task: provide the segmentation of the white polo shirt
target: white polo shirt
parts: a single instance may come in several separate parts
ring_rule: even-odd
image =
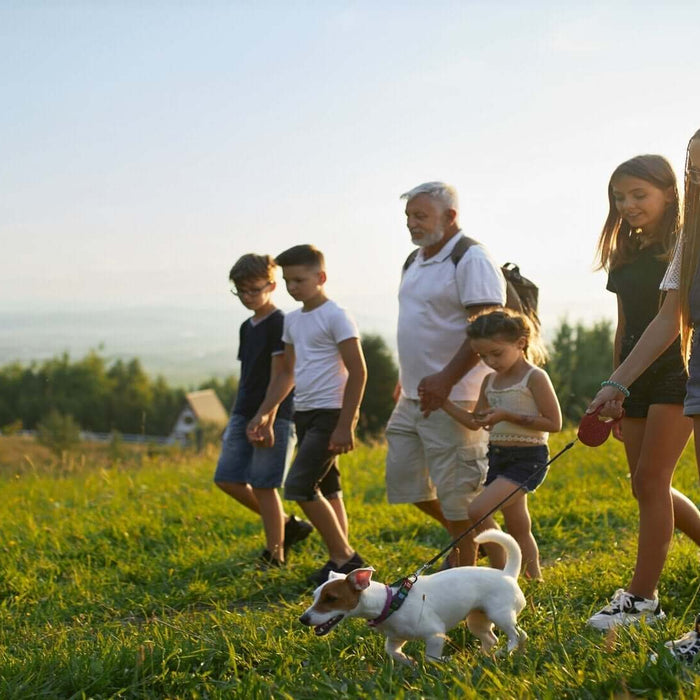
[[[294,376],[295,384],[294,407],[295,411],[303,411],[316,409],[337,409],[342,408],[345,387],[349,373],[343,361],[338,347],[339,343],[351,338],[360,338],[357,326],[347,311],[331,300],[327,300],[320,306],[310,311],[296,310],[284,315],[283,342],[294,346],[295,358]]]
[[[471,245],[455,267],[450,255],[459,238],[458,233],[434,256],[425,261],[421,248],[413,262],[403,274],[399,290],[398,346],[400,377],[403,395],[411,399],[418,399],[418,385],[421,379],[442,370],[449,362],[465,340],[468,321],[466,307],[478,305],[504,305],[506,297],[505,280],[499,268],[482,245]],[[451,400],[477,400],[483,377],[491,370],[482,362],[478,362],[454,387],[450,395]]]

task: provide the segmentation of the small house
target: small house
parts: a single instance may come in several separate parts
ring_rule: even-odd
[[[228,422],[228,414],[214,390],[209,389],[186,393],[186,403],[178,417],[170,437],[172,441],[185,442],[200,439],[205,428],[219,428],[223,431]]]

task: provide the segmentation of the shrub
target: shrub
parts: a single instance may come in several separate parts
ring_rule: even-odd
[[[42,419],[38,426],[38,441],[50,449],[54,454],[59,455],[76,447],[80,440],[80,427],[73,417],[69,414],[65,415],[52,408],[49,414]]]

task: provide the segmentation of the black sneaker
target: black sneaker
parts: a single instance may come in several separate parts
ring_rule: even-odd
[[[365,564],[364,560],[361,557],[357,552],[354,552],[353,555],[346,563],[339,567],[332,569],[338,573],[344,574],[348,574],[354,570],[363,567]]]
[[[313,526],[307,521],[298,519],[295,515],[290,515],[289,519],[286,521],[284,529],[284,552],[286,557],[288,551],[291,547],[307,538],[313,530]]]
[[[643,620],[648,624],[652,624],[657,621],[664,620],[666,616],[662,610],[657,595],[652,599],[647,599],[632,594],[622,589],[618,589],[607,606],[603,608],[588,619],[587,624],[595,629],[606,631],[618,626],[633,624]]]
[[[316,587],[327,581],[331,570],[337,570],[337,565],[329,559],[322,568],[314,572],[307,577],[307,582]]]
[[[668,648],[671,654],[678,659],[691,664],[697,659],[700,651],[700,614],[696,616],[694,628],[682,637],[676,640],[666,642],[664,647]]]
[[[316,587],[327,581],[331,570],[343,574],[347,574],[358,568],[362,567],[366,564],[356,551],[351,558],[346,563],[341,566],[330,560],[320,569],[307,577],[307,581]]]
[[[278,559],[273,557],[269,550],[265,549],[260,555],[256,563],[256,568],[259,570],[266,570],[272,568],[280,568],[284,567],[284,563]]]

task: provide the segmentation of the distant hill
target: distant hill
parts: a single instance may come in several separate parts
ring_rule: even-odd
[[[239,326],[247,316],[245,309],[233,306],[229,309],[156,307],[130,308],[93,308],[69,307],[57,309],[0,310],[0,366],[15,361],[27,364],[34,360],[43,361],[67,351],[72,358],[79,358],[92,349],[100,349],[100,354],[107,359],[124,359],[138,357],[146,371],[153,376],[160,374],[173,386],[191,387],[211,377],[221,377],[238,373],[237,351]],[[362,317],[357,317],[362,330],[374,332],[377,324],[383,328],[381,333],[394,348],[393,327],[390,323],[363,323]]]

